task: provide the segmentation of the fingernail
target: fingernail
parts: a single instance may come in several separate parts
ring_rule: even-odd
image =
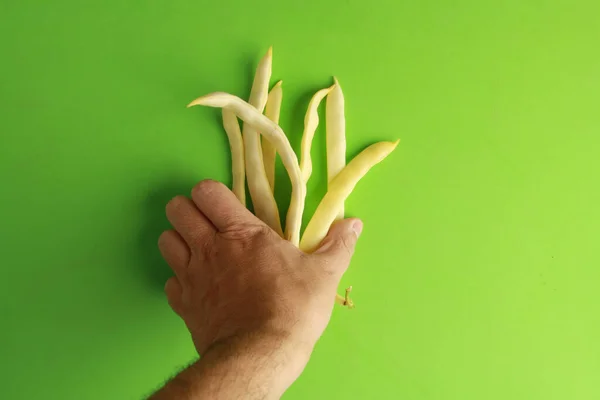
[[[362,221],[357,219],[352,224],[352,229],[358,238],[361,234],[363,229],[363,225]]]

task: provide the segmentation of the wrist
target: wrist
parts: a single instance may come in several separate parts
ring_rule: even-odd
[[[256,398],[279,398],[283,393],[299,376],[308,362],[313,346],[309,343],[305,343],[289,334],[281,332],[269,332],[263,331],[240,335],[217,342],[211,346],[193,367],[201,375],[210,375],[222,377],[228,376],[251,393],[257,393]],[[216,381],[210,378],[207,382]]]
[[[250,363],[254,362],[270,365],[268,366],[277,364],[278,368],[285,367],[288,369],[303,369],[307,362],[314,348],[314,344],[304,341],[300,338],[288,332],[275,331],[269,330],[262,330],[264,331],[249,332],[231,337],[217,342],[210,346],[201,358],[210,360],[217,359],[226,359],[230,358],[243,359]]]

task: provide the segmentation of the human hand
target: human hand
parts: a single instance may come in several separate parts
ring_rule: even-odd
[[[306,254],[279,236],[243,206],[229,189],[219,182],[206,180],[196,185],[192,191],[192,200],[182,196],[174,197],[166,207],[167,216],[175,230],[164,231],[159,240],[159,247],[163,256],[176,275],[166,282],[165,289],[169,303],[175,312],[184,320],[199,354],[203,355],[219,344],[249,339],[274,340],[286,343],[286,349],[309,354],[328,323],[332,312],[337,286],[350,261],[362,224],[359,219],[347,219],[334,224],[318,250],[312,254]]]

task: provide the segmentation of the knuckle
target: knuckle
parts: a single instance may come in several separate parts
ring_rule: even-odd
[[[221,234],[228,239],[237,240],[248,243],[253,242],[259,240],[267,240],[275,233],[271,228],[266,225],[262,224],[246,224],[242,225],[234,225],[227,231]]]
[[[181,295],[181,288],[179,283],[175,277],[170,277],[167,281],[164,288],[164,291],[168,298],[172,299],[175,298],[175,299]]]
[[[220,226],[223,231],[240,229],[240,225],[239,219],[236,214],[227,209],[223,209],[223,213],[219,217],[219,222]]]
[[[223,185],[219,182],[211,179],[205,179],[196,184],[192,190],[193,193],[202,194],[208,194],[215,191],[215,190],[219,190]]]
[[[171,235],[170,231],[163,231],[160,235],[158,239],[158,244],[159,248],[163,248],[168,242],[169,240],[169,236]]]
[[[338,272],[340,263],[345,262],[337,257],[336,258],[328,257],[320,257],[318,260],[319,267],[313,278],[313,282],[317,282],[320,284],[328,283],[336,280],[339,276]]]
[[[339,239],[338,244],[340,248],[348,254],[351,255],[353,254],[354,244],[354,240],[348,235],[344,235]]]
[[[273,244],[274,239],[280,237],[270,227],[264,224],[259,224],[255,225],[252,225],[246,228],[248,232],[247,234],[248,239],[247,243],[257,244],[260,248],[267,248],[272,242]]]
[[[170,200],[167,204],[166,207],[167,214],[177,212],[183,205],[187,204],[187,200],[188,199],[183,196],[179,195]]]
[[[249,232],[254,236],[263,238],[264,237],[269,238],[274,232],[270,227],[264,224],[256,224],[258,225],[253,225],[248,228]]]
[[[199,260],[204,261],[212,259],[216,256],[218,248],[216,241],[215,243],[216,233],[211,235],[196,236],[192,238],[192,242],[190,244],[190,250],[193,255],[199,258]]]
[[[197,247],[199,251],[202,256],[202,258],[208,260],[217,258],[218,254],[218,248],[212,240],[203,240],[201,241],[197,241]]]

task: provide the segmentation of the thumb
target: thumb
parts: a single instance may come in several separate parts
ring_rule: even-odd
[[[335,259],[336,262],[332,265],[339,265],[343,267],[343,273],[348,266],[355,249],[356,243],[363,229],[363,224],[361,220],[356,218],[349,218],[337,222],[332,225],[326,237],[321,243],[321,245],[314,254],[320,254],[328,258]]]

